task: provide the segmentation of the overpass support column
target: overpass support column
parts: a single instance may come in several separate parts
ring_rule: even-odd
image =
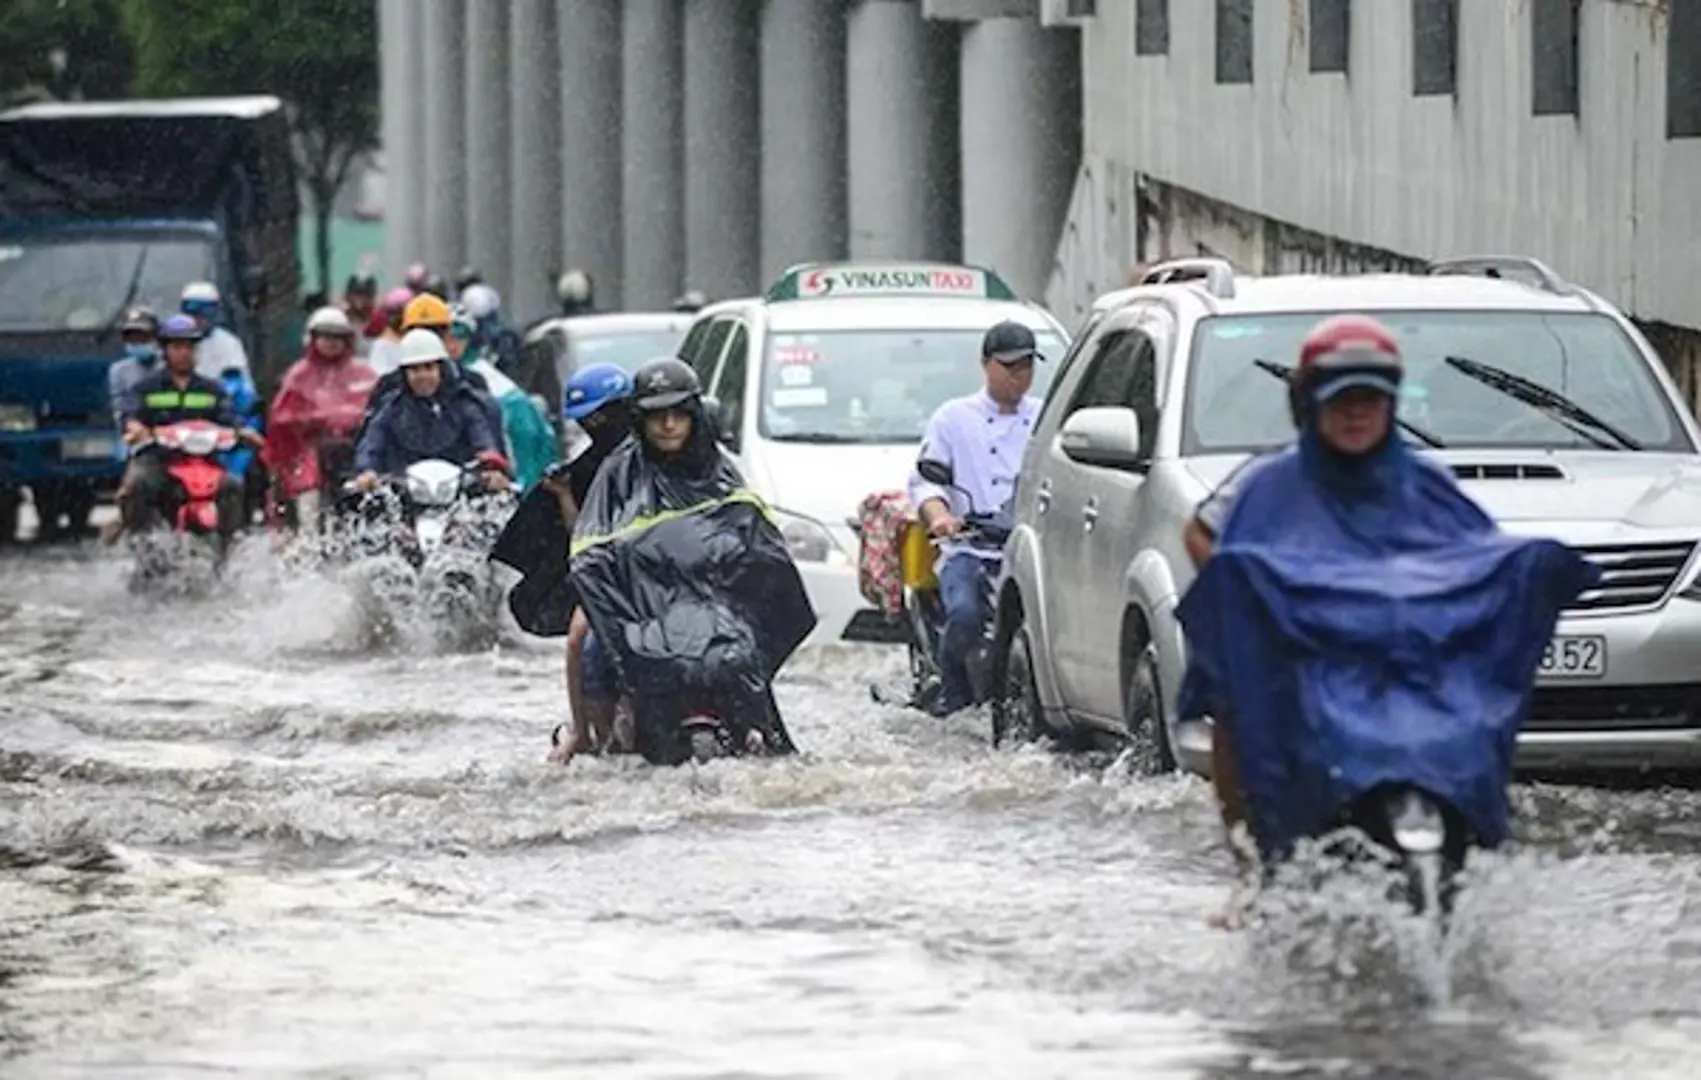
[[[450,276],[465,257],[467,187],[465,164],[464,37],[465,17],[463,0],[436,0],[416,6],[423,24],[423,168],[407,181],[418,185],[424,198],[423,257],[434,273]]]
[[[1080,94],[1079,41],[1075,30],[1045,29],[1034,19],[996,18],[968,24],[962,37],[960,90],[963,259],[994,268],[1025,298],[1043,298],[1080,156]]]
[[[685,267],[684,85],[683,12],[681,0],[625,0],[621,88],[623,111],[619,144],[625,213],[622,249],[625,306],[634,310],[663,310],[681,293]]]
[[[758,8],[747,0],[689,0],[685,8],[684,111],[684,160],[685,286],[703,290],[712,300],[755,291],[760,275],[760,201],[758,56]]]
[[[465,148],[468,186],[466,258],[509,302],[510,226],[510,71],[508,52],[511,6],[475,2],[466,8],[466,103],[467,125]],[[445,275],[455,273],[456,267],[445,267]]]
[[[773,280],[787,266],[801,261],[840,259],[846,254],[845,109],[844,4],[839,0],[764,0],[761,29],[761,183],[761,284]]]
[[[853,258],[956,258],[959,249],[957,149],[952,135],[956,125],[955,68],[955,29],[948,24],[927,22],[916,0],[855,0],[848,15],[846,52],[849,252]]]
[[[594,280],[597,307],[616,310],[621,304],[621,225],[624,213],[621,186],[621,77],[623,32],[620,0],[560,0],[558,8],[559,66],[561,77],[562,169],[561,173],[562,269],[577,267],[587,270]]]
[[[380,35],[381,116],[384,175],[385,264],[379,273],[381,290],[399,281],[408,263],[423,257],[422,238],[423,213],[421,167],[424,159],[423,136],[423,87],[422,8],[409,0],[381,0],[379,9]],[[327,282],[322,285],[333,298],[339,295],[343,282]]]
[[[512,0],[508,42],[510,109],[509,179],[512,199],[509,208],[510,260],[505,269],[504,307],[511,324],[521,325],[555,310],[551,275],[561,267],[559,230],[553,225],[561,206],[561,128],[557,118],[560,92],[554,0]]]

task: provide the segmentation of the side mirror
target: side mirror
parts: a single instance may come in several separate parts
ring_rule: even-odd
[[[917,471],[922,478],[932,484],[943,486],[954,486],[954,471],[949,464],[933,459],[919,459],[916,465]]]
[[[1071,415],[1064,424],[1058,437],[1061,451],[1072,460],[1084,464],[1124,470],[1139,470],[1144,468],[1147,460],[1142,452],[1138,417],[1132,408],[1105,406],[1083,408]]]
[[[267,273],[260,264],[248,264],[240,274],[240,285],[245,303],[252,308],[264,302],[268,287]]]

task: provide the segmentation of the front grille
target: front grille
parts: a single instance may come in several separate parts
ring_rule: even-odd
[[[1598,585],[1582,593],[1565,610],[1569,612],[1597,612],[1654,606],[1664,600],[1676,583],[1695,547],[1694,542],[1675,542],[1664,544],[1632,544],[1580,546],[1576,550],[1602,569],[1603,575]]]
[[[842,635],[844,640],[885,643],[903,643],[907,638],[907,626],[902,619],[888,620],[880,612],[873,609],[863,609],[855,614],[847,625]]]
[[[1566,731],[1658,729],[1688,729],[1701,727],[1701,683],[1637,686],[1537,687],[1532,696],[1525,731]]]
[[[1564,474],[1557,466],[1547,463],[1480,463],[1476,464],[1454,464],[1449,467],[1457,480],[1503,480],[1564,479]]]

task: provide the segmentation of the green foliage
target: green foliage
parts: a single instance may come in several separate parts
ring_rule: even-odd
[[[114,99],[126,97],[131,80],[131,48],[120,27],[119,0],[0,0],[0,105],[36,98]],[[55,65],[57,53],[64,66]]]

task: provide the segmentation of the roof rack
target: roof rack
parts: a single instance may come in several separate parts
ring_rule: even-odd
[[[1233,266],[1225,259],[1209,257],[1193,257],[1168,260],[1155,264],[1143,274],[1140,284],[1147,285],[1202,281],[1211,295],[1221,299],[1232,299],[1235,295],[1235,272]]]
[[[1491,255],[1462,257],[1437,261],[1430,264],[1428,274],[1432,276],[1451,275],[1479,275],[1496,279],[1504,279],[1510,276],[1527,280],[1550,293],[1569,296],[1575,294],[1575,288],[1544,263],[1532,257],[1513,255]]]

